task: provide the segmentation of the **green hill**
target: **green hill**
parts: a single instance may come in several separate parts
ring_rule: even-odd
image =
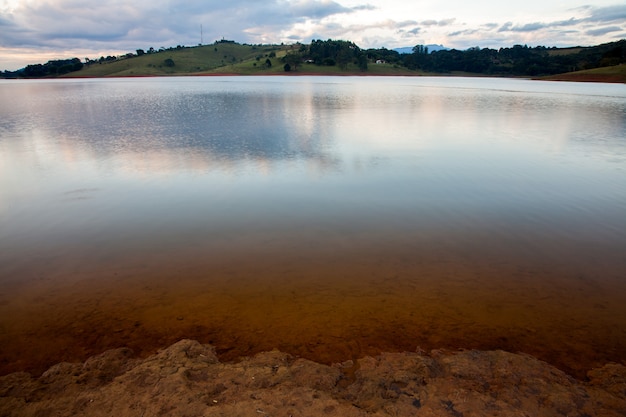
[[[265,46],[245,45],[229,42],[219,42],[211,45],[192,47],[180,47],[139,55],[134,54],[111,61],[104,60],[94,61],[84,66],[81,70],[63,75],[71,77],[152,76],[205,74],[214,72],[227,73],[231,72],[238,73],[242,71],[242,67],[248,66],[257,71],[272,71],[274,66],[279,67],[279,58],[284,55],[290,46],[277,46],[271,45]],[[272,63],[272,67],[268,68],[265,63],[268,58]]]
[[[290,53],[297,52],[301,45],[244,45],[228,41],[219,41],[211,45],[191,47],[180,47],[138,55],[132,54],[118,58],[102,59],[89,62],[80,70],[62,75],[62,77],[113,77],[136,76],[204,75],[219,74],[260,75],[285,74],[284,63],[281,58]],[[293,70],[291,74],[348,75],[357,73],[363,74],[356,63],[350,61],[343,69],[336,65],[319,65],[303,62]],[[415,75],[421,73],[404,68],[399,64],[371,64],[365,74],[372,75]]]

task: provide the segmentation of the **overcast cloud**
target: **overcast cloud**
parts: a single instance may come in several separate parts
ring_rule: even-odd
[[[74,57],[82,58],[129,52],[139,48],[143,49],[208,43],[224,38],[244,43],[292,43],[297,41],[308,43],[313,39],[350,39],[362,48],[383,47],[391,48],[435,43],[460,49],[476,46],[497,47],[519,44],[554,46],[594,45],[626,38],[626,4],[610,0],[591,0],[565,6],[558,0],[529,0],[512,6],[490,0],[477,0],[473,2],[454,0],[408,4],[403,0],[352,1],[348,0],[253,0],[136,0],[132,2],[116,0],[0,0],[0,69],[16,70],[30,63],[45,62],[50,59]]]

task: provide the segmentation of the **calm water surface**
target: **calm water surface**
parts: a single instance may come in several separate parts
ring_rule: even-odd
[[[626,357],[626,86],[496,79],[304,77],[232,77],[23,81],[0,81],[0,371],[27,370],[38,372],[61,360],[78,360],[112,347],[127,346],[144,355],[186,336],[215,345],[225,361],[273,348],[328,363],[394,350],[478,348],[528,352],[579,376],[591,367]]]

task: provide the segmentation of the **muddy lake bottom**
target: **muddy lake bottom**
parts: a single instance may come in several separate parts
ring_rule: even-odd
[[[399,247],[334,251],[324,249],[275,253],[270,244],[261,249],[206,255],[206,249],[189,250],[166,258],[161,256],[122,260],[93,259],[80,267],[57,259],[26,259],[28,274],[6,284],[0,298],[0,373],[27,371],[37,375],[59,361],[80,361],[111,348],[129,347],[139,356],[146,356],[185,337],[214,345],[222,362],[274,349],[326,364],[337,363],[387,351],[429,351],[433,349],[499,349],[530,354],[582,379],[589,369],[611,362],[623,363],[626,356],[626,304],[623,278],[626,267],[618,252],[604,248],[590,249],[582,262],[561,245],[547,256],[540,251],[523,259],[485,241],[473,249],[454,254],[439,252],[435,242],[429,248],[406,245]],[[88,257],[75,247],[73,255]]]

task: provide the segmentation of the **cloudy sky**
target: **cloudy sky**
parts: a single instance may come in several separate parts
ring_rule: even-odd
[[[244,43],[308,43],[313,39],[350,39],[362,48],[379,47],[393,48],[427,44],[440,44],[459,49],[477,46],[494,48],[519,44],[553,46],[593,45],[626,38],[626,3],[622,0],[528,0],[513,2],[501,0],[329,0],[33,0],[0,0],[0,69],[15,70],[29,64],[45,62],[50,59],[78,57],[82,59],[122,53],[142,49],[199,44],[202,38],[205,44],[224,38]]]

